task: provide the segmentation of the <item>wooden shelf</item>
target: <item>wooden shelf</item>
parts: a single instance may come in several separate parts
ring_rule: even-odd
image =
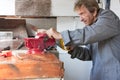
[[[25,16],[13,15],[6,15],[8,16],[4,15],[0,15],[0,18],[5,19],[21,19],[32,18],[36,18],[34,19],[39,18],[57,18],[54,16]]]

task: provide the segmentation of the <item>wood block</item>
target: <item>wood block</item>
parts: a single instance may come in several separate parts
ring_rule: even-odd
[[[18,56],[20,57],[11,56],[13,57],[9,57],[3,58],[5,57],[0,57],[0,80],[3,79],[13,79],[11,80],[16,79],[32,79],[47,78],[63,78],[64,74],[63,62],[59,61],[59,60],[54,54],[48,53],[44,53],[46,54],[23,54]]]
[[[15,13],[16,15],[27,16],[50,16],[51,6],[51,0],[15,0]]]

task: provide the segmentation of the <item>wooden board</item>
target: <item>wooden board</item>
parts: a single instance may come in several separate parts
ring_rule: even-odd
[[[50,16],[51,6],[51,0],[15,0],[15,13],[16,15],[27,16]]]
[[[47,78],[63,78],[64,74],[63,62],[59,61],[57,57],[53,54],[49,53],[44,53],[46,54],[41,54],[37,55],[33,54],[23,54],[18,56],[20,57],[15,57],[15,56],[4,58],[5,57],[0,57],[0,80],[3,79],[32,79]]]

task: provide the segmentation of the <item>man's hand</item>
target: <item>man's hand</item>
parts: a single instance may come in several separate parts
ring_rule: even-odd
[[[46,33],[47,30],[45,29],[39,29],[38,32],[42,33]]]
[[[87,49],[89,48],[81,47],[75,46],[77,47],[75,47],[71,50],[67,52],[71,55],[71,58],[77,58],[84,61],[93,59],[91,57],[91,52]]]
[[[37,32],[45,33],[51,38],[57,39],[58,40],[62,39],[62,35],[53,28],[51,28],[47,30],[43,29],[41,29]]]
[[[68,51],[68,54],[72,55],[71,56],[71,58],[76,58],[78,53],[79,54],[80,54],[80,50],[79,47],[74,47]]]

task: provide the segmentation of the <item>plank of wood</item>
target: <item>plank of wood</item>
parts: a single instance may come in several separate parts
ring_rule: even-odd
[[[5,58],[4,57],[0,57],[0,79],[32,79],[47,78],[63,78],[64,74],[63,62],[59,61],[59,60],[54,54],[48,53],[44,53],[46,54],[25,54],[19,55],[23,58],[22,59],[15,57],[14,56]]]
[[[32,15],[37,16],[50,16],[51,8],[51,0],[15,0],[15,13],[16,15],[27,16],[32,16],[30,15],[34,16]]]

